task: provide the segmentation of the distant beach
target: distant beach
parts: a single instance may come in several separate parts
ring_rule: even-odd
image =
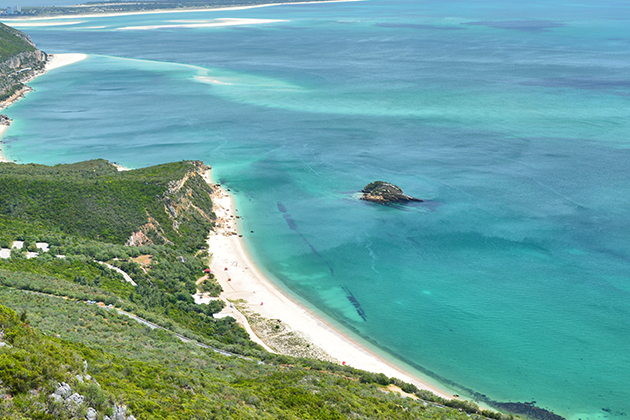
[[[363,1],[365,0],[333,0],[327,1],[312,1],[284,3],[274,3],[245,6],[220,7],[214,8],[183,9],[170,9],[146,11],[111,13],[93,14],[79,14],[38,17],[31,17],[12,19],[3,19],[2,22],[8,24],[30,20],[44,20],[65,19],[86,18],[97,17],[122,16],[173,13],[199,12],[212,11],[229,11],[253,9],[258,8],[274,6],[289,5],[311,4],[328,3],[355,2]]]

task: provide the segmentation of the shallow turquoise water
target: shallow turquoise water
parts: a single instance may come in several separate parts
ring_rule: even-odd
[[[532,401],[565,417],[622,419],[630,410],[630,241],[628,237],[630,94],[629,12],[622,2],[443,2],[439,5],[404,1],[371,1],[367,2],[283,6],[247,10],[54,20],[72,25],[22,27],[46,52],[88,52],[88,60],[49,72],[32,83],[36,91],[6,111],[15,121],[3,139],[9,156],[20,161],[52,164],[100,157],[134,167],[182,159],[200,159],[214,166],[214,176],[235,191],[249,245],[262,264],[287,288],[373,344],[435,377],[499,401]],[[358,201],[352,195],[375,178],[391,181],[427,202],[403,207],[381,207]],[[231,27],[183,28],[182,24],[196,24],[218,18],[282,19],[286,22]],[[349,292],[361,304],[359,312],[348,298]]]

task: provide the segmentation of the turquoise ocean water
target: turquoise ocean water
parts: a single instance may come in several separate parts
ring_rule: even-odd
[[[442,1],[377,1],[281,6],[245,10],[44,20],[45,26],[16,25],[48,53],[81,52],[91,55],[85,61],[52,71],[31,83],[36,91],[5,111],[15,121],[3,137],[5,154],[18,161],[53,164],[101,157],[133,168],[182,159],[199,159],[213,166],[215,177],[235,192],[248,247],[279,284],[379,349],[448,384],[462,395],[482,394],[497,402],[530,402],[573,420],[625,418],[630,412],[630,11],[624,1]],[[383,207],[358,201],[352,196],[370,181],[387,180],[427,202],[403,207]],[[219,27],[206,26],[218,19],[275,19],[283,22]]]

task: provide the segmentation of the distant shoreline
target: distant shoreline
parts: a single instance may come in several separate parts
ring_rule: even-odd
[[[78,62],[83,60],[88,57],[86,54],[76,53],[67,53],[63,54],[50,54],[44,70],[28,80],[25,83],[29,82],[51,70]],[[24,95],[30,91],[30,87],[29,90],[23,90],[10,99],[6,101],[0,109],[1,112],[15,103],[24,97]],[[11,162],[4,154],[1,141],[0,144],[0,162]],[[10,125],[0,125],[0,141],[4,133],[9,126]]]
[[[124,12],[111,12],[80,14],[62,14],[54,16],[35,16],[8,18],[1,18],[0,22],[10,25],[13,22],[17,22],[31,20],[44,20],[65,19],[82,18],[103,17],[124,16],[150,14],[179,13],[213,11],[242,10],[274,6],[327,3],[354,2],[363,1],[365,0],[317,0],[313,1],[290,2],[282,3],[276,3],[260,4],[248,6],[223,6],[200,8],[159,9],[155,10],[144,10]]]

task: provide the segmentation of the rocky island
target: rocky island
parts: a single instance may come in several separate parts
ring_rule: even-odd
[[[423,200],[404,194],[401,188],[393,184],[382,181],[376,181],[370,183],[363,188],[361,199],[363,200],[375,202],[381,204],[413,202],[422,202]]]

